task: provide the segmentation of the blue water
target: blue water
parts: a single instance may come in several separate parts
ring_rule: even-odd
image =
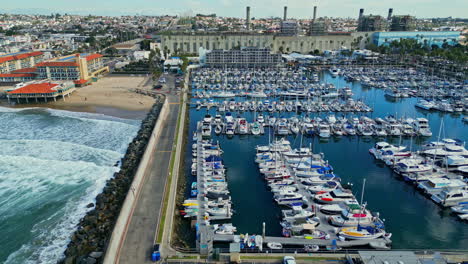
[[[323,152],[342,180],[354,184],[353,190],[359,198],[363,179],[366,179],[365,200],[372,211],[378,212],[385,221],[387,231],[392,233],[393,248],[418,249],[424,248],[441,249],[468,249],[468,225],[450,214],[450,210],[443,210],[393,174],[390,169],[376,162],[368,151],[378,140],[353,137],[331,138],[325,142],[313,137],[303,139],[303,145],[312,146],[315,152]],[[262,223],[266,222],[266,235],[281,235],[280,209],[272,200],[272,195],[261,178],[254,160],[255,146],[269,143],[268,134],[262,136],[236,136],[231,139],[224,136],[213,136],[214,140],[219,141],[224,152],[223,159],[228,168],[227,175],[235,212],[231,222],[238,227],[238,233],[260,234],[262,229]],[[412,142],[412,149],[416,150],[418,146],[428,141],[436,140],[442,120],[444,125],[441,136],[468,140],[468,126],[462,122],[463,115],[451,115],[421,110],[414,107],[417,98],[407,98],[396,101],[386,99],[383,90],[362,88],[359,83],[348,83],[340,77],[334,78],[325,73],[321,78],[322,82],[334,83],[338,87],[349,86],[353,89],[355,99],[362,99],[376,111],[365,115],[373,117],[384,117],[389,114],[410,117],[425,117],[429,120],[433,133],[432,138],[403,138],[402,144],[409,146]],[[194,131],[196,124],[206,113],[206,109],[196,111],[193,107],[190,111],[190,132]],[[290,141],[296,146],[300,146],[300,137],[289,136]],[[246,112],[241,114],[249,120],[253,120],[253,113]],[[190,146],[188,146],[186,160],[190,166]],[[399,138],[388,138],[387,141],[399,144]],[[311,116],[324,116],[329,113],[312,114]],[[209,114],[216,115],[215,109],[210,109]],[[281,114],[287,117],[292,113]],[[344,114],[348,116],[355,114]]]
[[[106,182],[118,168],[113,166],[123,155],[129,143],[138,131],[140,121],[115,118],[102,115],[53,110],[37,109],[14,110],[0,107],[0,246],[0,263],[56,263],[61,257],[77,224],[87,211],[86,205],[93,202],[96,195],[100,193]]]

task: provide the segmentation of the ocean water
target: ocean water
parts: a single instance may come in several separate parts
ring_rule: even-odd
[[[0,253],[0,263],[54,263],[60,259],[78,222],[88,210],[87,205],[93,202],[96,195],[100,193],[106,182],[119,168],[114,166],[123,156],[129,143],[137,133],[141,121],[115,118],[103,115],[34,108],[20,110],[16,109],[0,108]]]
[[[392,232],[392,249],[468,249],[468,224],[451,215],[450,210],[443,210],[408,184],[398,178],[390,169],[375,161],[368,151],[379,139],[373,138],[343,137],[326,140],[320,140],[316,137],[303,137],[302,142],[303,146],[312,146],[315,153],[322,152],[333,167],[336,174],[342,178],[342,182],[354,184],[353,193],[360,198],[362,182],[366,178],[366,184],[364,200],[372,211],[379,212],[385,223],[387,232]],[[227,169],[227,178],[235,212],[231,221],[238,229],[238,233],[260,234],[262,230],[262,223],[266,222],[266,235],[281,236],[280,220],[281,210],[274,202],[272,193],[268,190],[254,162],[255,146],[268,144],[269,138],[267,133],[263,136],[235,136],[231,138],[213,135],[213,139],[219,142],[224,152],[223,159]],[[334,83],[337,87],[350,86],[354,93],[353,98],[363,100],[376,110],[372,113],[364,114],[370,117],[384,117],[390,114],[409,117],[424,117],[428,119],[434,135],[429,138],[402,138],[402,144],[415,151],[423,143],[436,140],[442,123],[441,137],[458,138],[468,142],[468,125],[462,122],[463,114],[445,114],[438,112],[420,110],[414,107],[417,98],[407,98],[399,100],[390,100],[384,97],[384,90],[364,88],[358,83],[348,83],[341,77],[333,78],[326,73],[321,75],[321,82]],[[190,133],[196,129],[196,123],[207,113],[206,109],[197,110],[191,107],[190,114]],[[187,175],[190,175],[191,147],[188,143],[186,159]],[[247,118],[249,122],[253,120],[255,114],[248,112],[232,114],[234,116],[240,115]],[[300,137],[290,136],[288,138],[297,148],[301,141]],[[399,144],[399,138],[388,136],[387,141],[395,144]],[[324,117],[331,113],[311,113],[310,117],[319,116]],[[336,115],[359,116],[363,114],[336,113]],[[207,112],[213,116],[217,113],[215,108]],[[284,113],[280,116],[290,117],[292,113]],[[188,176],[190,182],[196,179],[192,176]],[[198,99],[192,99],[194,103]]]

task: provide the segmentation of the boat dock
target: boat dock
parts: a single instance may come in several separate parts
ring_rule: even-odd
[[[214,163],[222,165],[222,161],[214,158],[221,155],[222,151],[218,145],[213,145],[209,137],[203,136],[201,122],[200,122],[197,129],[196,147],[194,151],[196,158],[196,180],[197,192],[196,199],[197,203],[196,223],[197,237],[196,242],[197,248],[202,255],[212,250],[214,230],[209,221],[219,221],[231,219],[232,211],[230,199],[229,195],[225,194],[217,196],[210,193],[210,186],[217,186],[218,183],[226,183],[226,181],[221,179],[225,178],[224,169],[221,169],[222,173],[217,176],[218,181],[211,178],[216,174],[213,172],[218,170]],[[226,212],[220,211],[215,214],[212,210],[220,208]],[[211,144],[212,147],[206,150],[205,147]],[[227,189],[226,184],[223,188]]]
[[[319,239],[311,239],[299,238],[291,237],[293,238],[283,237],[276,237],[266,236],[262,239],[264,243],[279,243],[286,246],[302,246],[312,244],[324,247],[331,246],[334,244],[333,240]],[[341,247],[351,247],[366,246],[377,247],[381,246],[380,249],[384,247],[388,244],[392,242],[388,239],[370,239],[368,240],[360,240],[342,241],[336,240],[336,246]],[[213,238],[216,242],[232,243],[236,241],[235,235],[224,235],[215,234]],[[265,250],[270,250],[269,248]]]

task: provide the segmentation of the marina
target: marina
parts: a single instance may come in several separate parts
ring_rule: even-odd
[[[212,239],[218,243],[244,243],[243,250],[260,250],[255,246],[255,240],[261,237],[263,250],[271,250],[276,247],[294,248],[300,250],[321,249],[358,247],[377,248],[420,248],[463,247],[468,244],[463,238],[464,231],[460,233],[448,231],[451,237],[449,241],[423,231],[429,223],[419,224],[409,232],[413,234],[411,238],[402,234],[403,230],[407,231],[412,222],[420,222],[417,217],[406,217],[404,222],[397,216],[403,212],[385,201],[394,201],[381,193],[402,193],[395,203],[406,203],[411,200],[410,207],[424,215],[430,216],[441,211],[435,204],[428,206],[429,201],[417,192],[418,197],[404,186],[402,191],[400,180],[384,168],[376,166],[371,155],[366,154],[375,143],[384,140],[394,144],[398,143],[417,146],[433,141],[440,126],[439,116],[408,107],[416,102],[417,98],[408,98],[402,101],[396,101],[384,96],[385,91],[381,89],[371,89],[361,86],[359,82],[347,82],[342,75],[334,76],[327,72],[318,73],[319,82],[329,83],[336,87],[350,87],[353,95],[344,100],[360,98],[373,108],[373,112],[357,113],[339,113],[331,110],[319,112],[298,111],[296,107],[287,112],[285,105],[295,106],[297,101],[313,102],[318,99],[312,96],[306,99],[292,98],[252,98],[242,95],[223,98],[209,96],[203,99],[193,97],[190,112],[190,131],[202,133],[203,127],[197,123],[201,120],[209,121],[210,125],[205,125],[205,130],[210,132],[210,139],[223,146],[223,164],[230,169],[226,179],[229,184],[229,192],[233,212],[226,227],[220,229],[229,231],[228,235],[217,227],[203,230],[207,240]],[[308,209],[295,211],[276,204],[274,199],[279,189],[272,188],[264,183],[269,181],[297,182],[295,172],[287,179],[278,180],[274,175],[266,176],[260,173],[258,163],[251,162],[259,152],[254,146],[269,146],[275,139],[283,138],[291,143],[291,149],[309,148],[316,156],[321,152],[327,163],[333,164],[334,173],[341,178],[341,183],[349,182],[352,187],[352,193],[360,196],[363,179],[367,179],[365,203],[366,208],[375,210],[385,217],[380,220],[386,225],[381,238],[361,241],[346,238],[343,232],[359,230],[355,225],[352,230],[332,225],[327,215],[316,208],[324,206],[313,199],[313,194],[300,182],[293,187],[302,196],[310,195],[308,202],[314,206],[314,210]],[[284,226],[303,215],[304,224],[314,225],[314,219],[321,223],[313,228],[320,231],[307,238],[296,236],[284,237]],[[431,224],[438,223],[442,226],[464,230],[466,225],[457,218],[449,216],[452,211],[442,210],[444,217],[430,218]],[[330,118],[332,123],[356,125],[356,136],[344,134],[336,135],[331,131]],[[357,124],[374,125],[372,135],[366,135],[357,132]],[[460,120],[463,116],[455,115],[444,119],[447,126],[463,124]],[[376,135],[376,124],[384,120],[386,134]],[[265,108],[259,110],[251,105],[264,105],[265,100],[270,105],[275,105],[275,110],[270,112]],[[451,130],[449,135],[464,139],[463,128]],[[330,136],[320,136],[320,125],[330,126]],[[393,122],[400,128],[400,132],[390,133],[389,126]],[[308,134],[304,131],[305,120],[314,124]],[[284,111],[277,111],[277,105],[284,105]],[[422,128],[427,128],[424,134],[415,132]],[[215,225],[222,226],[225,221],[215,221]],[[349,159],[343,158],[356,152],[355,157]],[[393,233],[392,239],[383,236],[388,233]],[[290,187],[282,187],[282,191],[291,191]],[[191,157],[186,156],[186,161],[193,161]],[[320,185],[315,188],[325,188],[325,185]],[[390,180],[390,185],[382,183]],[[188,174],[194,173],[191,167]],[[403,132],[406,124],[407,134]],[[241,157],[236,153],[243,153]],[[278,163],[284,162],[281,158]]]

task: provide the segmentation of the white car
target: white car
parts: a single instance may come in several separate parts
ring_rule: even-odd
[[[296,264],[295,258],[292,256],[285,256],[283,259],[283,264]]]

